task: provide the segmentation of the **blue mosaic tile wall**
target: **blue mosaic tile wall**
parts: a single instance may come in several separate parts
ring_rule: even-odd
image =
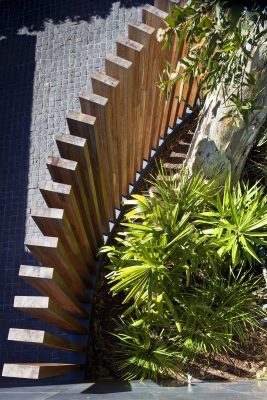
[[[90,77],[91,73],[102,69],[104,56],[110,52],[114,52],[115,40],[126,35],[128,20],[133,19],[140,19],[142,5],[154,1],[131,0],[111,1],[103,0],[0,0],[0,272],[0,371],[4,362],[60,362],[76,362],[80,356],[73,353],[47,349],[7,341],[9,327],[48,329],[47,326],[19,311],[14,310],[12,306],[14,295],[31,295],[38,294],[17,276],[20,264],[36,265],[36,260],[24,247],[25,234],[38,234],[38,229],[29,217],[30,209],[44,204],[37,188],[39,182],[50,179],[45,164],[46,156],[57,154],[52,134],[66,131],[65,115],[67,110],[79,111],[78,95],[81,90],[90,90],[91,86]],[[2,378],[1,382],[4,386],[20,384],[23,382]],[[53,378],[48,382],[70,382],[70,376],[63,378]],[[50,332],[56,333],[55,329],[50,328]]]

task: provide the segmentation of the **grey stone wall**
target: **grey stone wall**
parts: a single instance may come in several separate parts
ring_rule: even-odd
[[[98,0],[1,0],[0,5],[0,272],[0,369],[3,362],[44,361],[62,361],[62,353],[55,351],[7,342],[8,327],[35,328],[48,327],[12,308],[14,295],[37,294],[17,276],[20,264],[36,265],[36,261],[25,249],[23,243],[26,234],[38,233],[38,229],[29,217],[30,209],[44,204],[38,190],[38,183],[49,178],[45,163],[47,156],[57,154],[52,134],[66,131],[65,115],[67,110],[79,111],[78,95],[81,90],[90,90],[91,86],[90,77],[91,73],[102,69],[104,56],[110,52],[114,52],[115,40],[120,36],[126,36],[128,20],[133,19],[140,19],[142,4],[153,1],[131,0],[112,1]],[[65,362],[73,362],[75,356],[64,353]]]

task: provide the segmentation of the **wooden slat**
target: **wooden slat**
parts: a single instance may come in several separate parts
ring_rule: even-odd
[[[84,221],[80,211],[79,206],[75,197],[74,192],[71,186],[69,185],[56,182],[46,182],[39,185],[39,189],[48,207],[55,208],[62,208],[66,213],[69,222],[79,244],[82,249],[83,257],[89,266],[95,265],[95,258],[85,230]]]
[[[133,164],[131,160],[130,153],[132,149],[131,140],[132,116],[132,105],[131,101],[132,91],[132,63],[120,57],[112,55],[108,55],[105,59],[105,69],[107,74],[113,78],[118,80],[121,83],[118,87],[117,112],[117,120],[121,123],[119,131],[121,134],[121,139],[119,143],[118,154],[120,160],[119,165],[121,166],[120,175],[122,186],[122,194],[127,197],[129,190],[129,183],[133,183]]]
[[[175,126],[178,114],[179,102],[179,98],[178,100],[180,87],[179,81],[173,89],[173,97],[171,110],[170,115],[169,125],[172,129]],[[177,66],[177,62],[186,55],[187,48],[187,44],[185,42],[181,47],[181,48],[178,53],[177,51],[177,59],[172,61],[172,65],[175,67]],[[171,2],[173,6],[176,5],[180,7],[184,7],[186,3],[186,0],[182,0],[178,1],[176,0],[172,0]],[[177,38],[175,41],[177,42]]]
[[[56,302],[66,311],[70,313],[78,316],[82,318],[88,318],[88,313],[86,310],[76,298],[73,294],[67,283],[65,283],[61,277],[54,268],[42,267],[37,266],[21,265],[19,272],[19,276],[21,277],[29,284],[43,295],[49,297]]]
[[[181,119],[184,117],[188,103],[188,101],[191,89],[192,81],[191,79],[188,83],[188,81],[184,83],[182,94],[182,97],[178,107],[177,114],[177,116]],[[183,57],[187,56],[189,50],[189,46],[188,43],[185,43],[184,46],[183,54],[182,58]],[[181,66],[181,70],[182,72],[182,68]]]
[[[159,9],[171,15],[174,7],[177,6],[183,6],[182,3],[184,3],[183,1],[179,0],[155,0],[154,2],[154,6]]]
[[[108,213],[109,218],[113,221],[115,217],[115,198],[113,180],[113,169],[112,138],[109,125],[110,121],[110,105],[107,98],[88,92],[81,92],[79,97],[82,113],[95,116],[96,118],[98,129],[98,134],[95,139],[97,156],[99,161],[100,168],[99,170],[101,179],[106,190],[105,195],[107,199]]]
[[[154,65],[153,73],[153,78],[151,90],[152,90],[151,105],[151,119],[152,139],[151,144],[155,149],[158,145],[161,131],[161,126],[165,104],[165,98],[161,94],[161,90],[157,87],[157,83],[160,79],[160,76],[165,66],[170,57],[170,51],[164,50],[162,48],[162,44],[157,42],[155,38],[154,53],[150,60]],[[152,27],[156,30],[160,28],[166,28],[164,21],[168,15],[167,13],[157,8],[150,5],[146,5],[143,9],[143,14],[142,19],[144,23]]]
[[[69,373],[74,372],[81,370],[82,366],[79,364],[74,364],[52,363],[47,363],[15,364],[5,363],[3,369],[2,376],[7,377],[21,378],[30,379],[38,379],[52,377],[62,375]]]
[[[198,78],[194,78],[191,87],[191,89],[188,100],[188,105],[192,108],[194,108],[195,107],[199,92],[199,80]]]
[[[161,138],[164,138],[170,125],[170,120],[173,102],[175,97],[175,87],[168,86],[167,90],[168,94],[168,98],[165,102],[164,111],[162,120],[161,124],[160,133]],[[172,15],[172,12],[175,5],[179,5],[180,0],[173,0],[165,1],[159,0],[154,3],[156,7],[161,9],[166,12],[170,15]],[[177,35],[175,35],[173,39],[173,43],[170,52],[168,60],[173,67],[176,67],[179,53],[178,52],[178,44]],[[168,7],[165,6],[168,4]]]
[[[83,325],[70,314],[64,310],[55,302],[48,297],[38,296],[14,296],[14,308],[15,308],[30,314],[36,318],[48,323],[49,324],[63,330],[70,332],[82,334],[86,334],[87,330],[84,325]]]
[[[66,284],[68,284],[76,296],[84,301],[88,301],[88,295],[85,286],[83,282],[72,263],[67,252],[62,243],[58,238],[50,237],[45,236],[45,237],[26,236],[25,244],[29,249],[45,267],[54,267],[61,276]]]
[[[159,9],[167,13],[169,13],[170,3],[170,1],[168,0],[154,0],[154,6]]]
[[[168,98],[165,104],[164,112],[160,131],[160,135],[163,139],[164,138],[166,134],[169,127],[171,127],[175,126],[171,123],[170,123],[173,104],[174,101],[176,101],[175,96],[175,91],[177,84],[174,88],[169,85],[167,89],[168,93]],[[174,38],[173,47],[173,51],[171,59],[171,63],[172,67],[177,65],[178,55],[178,43],[176,35]]]
[[[26,343],[31,344],[36,344],[47,347],[61,349],[71,351],[79,352],[83,352],[86,350],[85,347],[70,341],[61,336],[58,336],[42,330],[33,330],[27,329],[9,328],[8,340],[13,341]]]
[[[100,170],[99,154],[97,152],[97,146],[98,140],[100,133],[98,129],[97,124],[96,117],[88,115],[71,111],[67,113],[67,121],[69,130],[71,135],[81,137],[87,140],[88,146],[89,157],[93,172],[93,176],[96,190],[101,217],[102,225],[106,234],[109,230],[108,218],[108,200],[106,193],[105,183],[101,177]]]
[[[96,189],[95,186],[89,154],[87,141],[86,139],[69,134],[56,134],[55,138],[59,152],[62,158],[69,159],[78,162],[80,168],[82,180],[83,185],[89,207],[90,214],[92,222],[94,228],[94,232],[97,239],[97,243],[100,247],[103,243],[103,237],[102,230],[100,213]]]
[[[109,125],[112,142],[113,170],[113,181],[115,200],[115,207],[119,209],[121,205],[122,188],[121,187],[120,173],[121,169],[120,163],[120,159],[118,156],[118,147],[121,139],[120,122],[117,117],[118,117],[117,107],[118,97],[118,91],[119,81],[103,73],[95,72],[91,77],[93,92],[97,95],[101,96],[108,99],[108,103],[110,108],[110,111],[108,115],[109,119]]]
[[[84,224],[89,241],[92,246],[92,249],[97,250],[98,246],[95,234],[94,233],[94,228],[90,213],[89,206],[83,186],[81,172],[77,162],[68,160],[62,158],[49,156],[47,159],[47,166],[49,170],[50,174],[52,178],[55,182],[63,183],[71,185],[73,189],[83,218],[86,224]]]
[[[183,118],[185,114],[188,103],[189,104],[191,94],[192,92],[191,103],[196,101],[195,100],[198,92],[196,88],[197,85],[198,87],[197,81],[196,83],[194,79],[191,79],[190,82],[186,82],[184,86],[182,95],[182,99],[177,110],[176,117]],[[186,56],[187,55],[189,50],[189,46],[188,43],[184,43],[183,50],[183,54],[181,58]],[[186,0],[180,0],[179,8],[180,7],[184,7],[186,4]]]
[[[132,76],[133,80],[132,101],[132,139],[133,147],[129,149],[132,160],[133,168],[133,173],[134,175],[132,179],[134,180],[136,171],[140,171],[142,167],[142,134],[143,126],[141,126],[141,121],[139,117],[141,109],[141,97],[142,79],[143,69],[146,68],[144,55],[145,55],[144,49],[143,45],[130,39],[121,39],[117,41],[117,55],[122,58],[132,62]]]
[[[128,26],[129,30],[128,34],[130,39],[140,43],[144,46],[144,52],[143,50],[145,68],[143,69],[141,89],[141,98],[140,115],[139,115],[141,130],[140,135],[142,138],[142,147],[141,158],[149,159],[150,155],[151,147],[150,148],[152,134],[150,120],[148,119],[149,113],[151,110],[150,98],[151,94],[151,87],[154,83],[153,76],[153,71],[154,67],[153,62],[148,61],[152,58],[154,53],[155,41],[155,29],[143,23],[139,23],[131,22]]]
[[[174,90],[174,95],[173,99],[169,125],[172,129],[175,126],[178,114],[179,106],[179,98],[180,82],[178,82],[175,87]],[[188,47],[186,43],[185,42],[182,46],[178,55],[177,62],[183,58],[187,53]],[[181,71],[181,67],[179,71],[180,73]]]
[[[40,230],[43,234],[45,236],[59,237],[63,245],[68,251],[68,255],[72,263],[75,267],[77,271],[81,278],[85,280],[88,284],[91,280],[89,271],[78,244],[67,219],[63,209],[51,208],[38,208],[31,210],[31,216]]]

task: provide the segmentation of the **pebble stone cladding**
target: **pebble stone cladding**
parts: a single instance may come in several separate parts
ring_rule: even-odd
[[[114,52],[116,38],[126,36],[128,23],[130,19],[140,20],[142,5],[153,1],[131,0],[111,1],[103,0],[0,0],[0,369],[3,362],[57,361],[76,362],[78,356],[72,353],[40,348],[7,341],[8,327],[47,329],[47,326],[19,311],[14,310],[12,306],[14,295],[34,295],[38,294],[17,276],[20,264],[37,265],[36,260],[23,246],[25,234],[38,234],[38,229],[29,217],[30,209],[44,204],[38,189],[38,183],[50,179],[45,163],[47,155],[57,155],[53,134],[67,132],[65,115],[67,110],[79,111],[78,95],[80,90],[91,90],[90,76],[92,72],[102,70],[104,55]],[[51,327],[49,332],[57,332]]]

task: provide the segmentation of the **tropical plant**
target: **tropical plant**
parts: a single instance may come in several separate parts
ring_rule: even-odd
[[[163,330],[158,334],[152,331],[151,330],[150,326],[144,325],[137,328],[122,322],[118,327],[118,333],[114,334],[114,335],[119,341],[118,349],[116,353],[117,362],[116,362],[118,373],[123,378],[128,380],[135,379],[150,379],[157,380],[159,376],[164,377],[175,376],[175,373],[180,373],[179,364],[179,354],[173,342],[165,335]]]
[[[260,282],[247,271],[258,258],[256,251],[257,245],[265,245],[267,218],[266,201],[258,184],[251,187],[239,184],[231,189],[230,176],[222,192],[214,194],[213,183],[207,183],[200,175],[189,178],[184,171],[179,177],[173,176],[168,180],[156,179],[152,180],[155,189],[143,195],[134,195],[126,203],[132,207],[125,216],[121,230],[116,237],[117,245],[103,247],[100,253],[107,253],[110,263],[107,278],[113,295],[123,294],[124,311],[121,316],[122,321],[115,335],[120,342],[118,355],[119,363],[118,370],[124,378],[149,377],[155,379],[158,375],[175,373],[183,369],[183,363],[201,353],[220,353],[234,348],[236,343],[243,342],[250,331],[259,327],[259,321],[263,314],[261,308],[255,301],[255,295]]]
[[[223,198],[218,193],[215,198],[209,200],[210,205],[209,210],[198,214],[195,223],[200,225],[203,233],[210,244],[217,252],[220,257],[225,259],[225,256],[231,256],[233,266],[241,265],[248,263],[253,265],[253,261],[261,262],[256,252],[258,246],[267,246],[266,236],[267,238],[267,201],[263,187],[260,187],[257,183],[251,187],[247,184],[243,184],[239,183],[232,188],[231,185],[231,177],[229,176],[225,184]]]
[[[239,273],[230,275],[226,278],[220,275],[205,278],[202,285],[196,284],[190,293],[184,295],[182,324],[183,328],[181,334],[177,337],[181,346],[181,353],[183,357],[193,359],[197,353],[222,353],[234,348],[236,344],[235,340],[238,339],[239,344],[244,343],[250,333],[261,326],[259,321],[263,314],[261,307],[256,303],[254,291],[256,290],[259,284],[259,280],[240,270]]]
[[[100,252],[107,252],[111,263],[111,271],[107,277],[112,284],[111,290],[114,295],[120,292],[126,293],[124,303],[128,303],[132,298],[134,302],[126,312],[131,312],[136,307],[142,304],[146,306],[150,314],[160,307],[167,308],[174,318],[179,331],[180,327],[178,319],[169,296],[170,290],[174,280],[180,286],[189,285],[192,272],[196,272],[202,260],[209,258],[209,247],[205,248],[200,230],[196,228],[192,221],[191,214],[202,209],[210,195],[211,185],[205,184],[203,177],[197,176],[187,181],[185,172],[178,180],[174,179],[167,181],[153,181],[158,193],[149,193],[145,196],[133,195],[133,199],[125,203],[135,207],[125,215],[126,222],[121,224],[124,228],[118,235],[116,239],[120,246],[104,246]]]

